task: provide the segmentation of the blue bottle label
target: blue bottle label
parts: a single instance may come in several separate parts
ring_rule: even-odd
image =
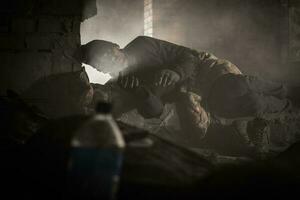
[[[121,165],[123,157],[122,155],[122,151],[117,149],[110,149],[88,148],[79,148],[81,147],[71,149],[70,156],[69,174],[71,182],[72,187],[75,193],[80,193],[77,195],[86,197],[97,198],[111,199],[115,194],[121,169]]]

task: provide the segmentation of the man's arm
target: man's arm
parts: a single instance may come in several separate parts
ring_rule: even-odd
[[[177,59],[173,69],[171,69],[178,73],[180,77],[180,81],[183,81],[190,77],[194,74],[196,66],[198,62],[196,55],[187,50],[183,50],[183,51]]]
[[[193,75],[195,68],[197,64],[197,52],[191,49],[175,44],[165,41],[154,38],[143,36],[139,36],[125,47],[125,51],[132,53],[142,59],[140,60],[141,64],[146,64],[146,65],[154,67],[153,70],[159,71],[160,70],[171,70],[175,72],[180,77],[180,81],[182,81]],[[143,70],[141,65],[139,70]]]
[[[193,50],[186,47],[174,44],[166,41],[158,40],[157,41],[157,42],[159,46],[159,53],[164,64],[163,68],[174,71],[175,72],[179,75],[180,79],[180,81],[183,81],[192,76],[197,65],[198,58],[196,57],[198,56],[197,52]]]
[[[234,65],[234,64],[227,60],[218,58],[212,54],[207,52],[199,52],[199,65],[201,65],[201,69],[202,69],[201,73],[208,79],[215,79],[221,75],[229,73],[238,74],[242,74],[242,73],[238,68],[238,67]]]

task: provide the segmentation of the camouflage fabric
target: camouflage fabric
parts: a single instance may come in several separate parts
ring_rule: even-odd
[[[220,59],[213,55],[213,54],[206,52],[199,52],[198,59],[198,63],[195,68],[195,72],[187,82],[186,81],[188,90],[192,91],[200,96],[204,99],[208,97],[211,88],[214,82],[220,77],[225,74],[242,74],[242,73],[235,65],[228,61],[224,59]]]
[[[269,151],[270,139],[270,128],[268,120],[257,118],[248,123],[248,125],[247,130],[250,141],[250,145],[254,147],[254,150],[256,155],[255,156],[260,159],[264,159],[267,155]]]

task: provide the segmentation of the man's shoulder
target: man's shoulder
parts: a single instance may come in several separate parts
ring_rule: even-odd
[[[147,51],[147,52],[151,51],[152,52],[156,51],[163,52],[167,52],[175,54],[189,53],[198,56],[198,51],[195,50],[188,47],[187,47],[164,40],[147,36],[138,36],[127,45],[124,49],[129,52],[134,52],[138,53],[139,52],[143,52]]]
[[[130,42],[127,46],[130,46],[132,44],[151,44],[155,45],[155,44],[159,45],[163,45],[163,44],[165,45],[180,46],[180,45],[173,43],[172,42],[157,38],[146,36],[139,36],[137,37]]]
[[[138,36],[134,39],[131,41],[163,41],[161,39],[155,38],[154,37],[139,35],[141,36]]]
[[[155,39],[157,38],[152,38],[154,37],[139,35],[141,36],[137,36],[134,40],[148,40],[151,39],[149,40]]]
[[[146,44],[153,43],[160,41],[159,39],[154,38],[147,36],[138,36],[129,43],[127,44],[125,48],[127,48],[134,45],[142,45]]]

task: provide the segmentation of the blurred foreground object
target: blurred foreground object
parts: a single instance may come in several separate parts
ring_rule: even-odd
[[[73,137],[71,140],[71,144],[70,159],[68,164],[70,180],[69,185],[70,187],[69,196],[84,199],[114,199],[116,194],[118,185],[125,144],[120,130],[111,115],[111,105],[107,103],[99,103],[97,106],[97,113],[92,118],[88,120],[75,132]]]
[[[7,97],[0,97],[0,120],[1,132],[0,136],[2,145],[6,145],[10,144],[12,145],[21,144],[25,144],[30,137],[32,137],[38,131],[41,126],[47,122],[47,118],[37,107],[29,105],[21,98],[19,94],[11,90],[7,90]]]

